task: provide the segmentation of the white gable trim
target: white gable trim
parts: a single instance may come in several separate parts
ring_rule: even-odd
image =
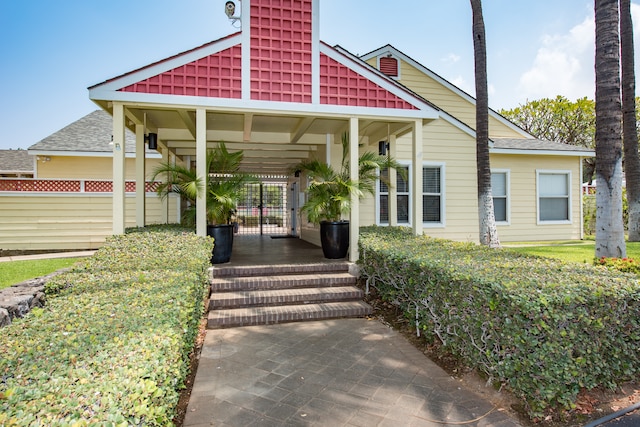
[[[438,111],[419,97],[408,92],[403,88],[394,83],[386,76],[382,75],[376,70],[361,61],[355,61],[336,49],[322,45],[320,51],[324,54],[369,80],[398,97],[423,111],[423,115],[420,117],[434,119],[440,116]]]
[[[474,105],[476,104],[475,98],[470,95],[451,83],[416,61],[409,57],[392,46],[388,45],[369,53],[361,57],[364,61],[389,54],[395,57],[400,58],[450,90],[462,98]],[[493,110],[489,108],[489,115],[503,124],[525,137],[530,138],[534,138],[534,136],[525,131]]]
[[[89,95],[90,99],[110,99],[96,97],[94,93],[103,93],[111,91],[116,91],[133,84],[137,83],[208,56],[214,54],[218,53],[239,44],[241,40],[241,34],[240,33],[193,50],[186,53],[180,54],[175,57],[161,61],[153,65],[138,70],[106,82],[94,86],[89,89]]]

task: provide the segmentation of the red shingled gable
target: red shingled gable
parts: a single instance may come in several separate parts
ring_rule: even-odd
[[[313,16],[313,0],[251,0],[250,25],[250,100],[303,103],[310,104],[312,100],[313,27],[316,23]],[[125,87],[119,91],[156,94],[197,96],[236,99],[242,99],[242,45],[237,45]],[[320,104],[332,105],[400,109],[418,109],[413,105],[345,65],[326,55],[320,53]]]

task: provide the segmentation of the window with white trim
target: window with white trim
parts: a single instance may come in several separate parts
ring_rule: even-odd
[[[440,164],[425,164],[423,167],[421,192],[422,196],[422,217],[423,223],[427,226],[440,225],[444,224],[444,165]],[[404,174],[407,178],[406,181],[401,174],[396,172],[397,221],[398,225],[409,225],[411,221],[410,215],[412,202],[410,193],[411,183],[410,181],[411,177],[409,166],[403,166]],[[389,225],[389,190],[387,185],[379,180],[378,203],[378,223],[382,225]],[[381,176],[387,177],[388,171],[386,170],[381,170]]]
[[[509,207],[510,203],[509,196],[509,170],[491,170],[491,181],[494,212],[495,219],[497,223],[509,223]]]
[[[410,201],[409,190],[409,181],[404,179],[401,174],[394,170],[397,179],[396,186],[397,214],[397,224],[409,224]],[[389,215],[389,189],[387,184],[381,180],[379,181],[378,204],[378,223],[384,225],[388,225],[390,220]],[[382,177],[387,178],[389,173],[388,169],[384,169],[379,172]],[[403,166],[404,174],[407,178],[409,177],[409,166]]]
[[[571,175],[571,171],[537,171],[537,190],[538,212],[538,222],[550,222],[563,223],[570,222],[571,218],[571,194],[570,189]]]
[[[444,219],[443,189],[444,165],[425,165],[423,167],[422,182],[422,192],[423,210],[422,208],[423,223],[428,224],[442,224]]]

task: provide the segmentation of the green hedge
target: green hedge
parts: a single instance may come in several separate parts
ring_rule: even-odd
[[[363,229],[360,241],[361,273],[384,299],[400,306],[411,319],[415,319],[417,328],[433,338],[437,336],[450,351],[460,356],[470,366],[477,368],[492,379],[508,385],[525,403],[531,417],[542,415],[547,409],[572,408],[580,390],[602,386],[613,387],[640,372],[640,286],[637,276],[586,265],[565,263],[545,258],[522,255],[506,250],[493,250],[470,243],[459,243],[424,237],[414,237],[406,230],[374,227]]]
[[[189,367],[189,354],[193,347],[204,308],[203,302],[207,288],[206,274],[213,245],[211,239],[177,231],[151,231],[113,237],[94,255],[69,272],[58,276],[47,284],[48,304],[42,309],[36,309],[28,316],[0,330],[0,380],[0,425],[14,426],[119,425],[138,425],[161,426],[172,425],[176,407]]]

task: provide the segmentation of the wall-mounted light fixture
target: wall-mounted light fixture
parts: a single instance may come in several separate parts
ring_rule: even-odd
[[[158,147],[157,142],[158,137],[157,133],[149,133],[144,135],[144,142],[148,143],[148,148],[151,150],[157,150]],[[144,130],[146,133],[146,113],[144,113],[143,120],[143,124]]]
[[[387,153],[390,149],[390,145],[388,141],[379,141],[379,155],[383,156],[387,154]]]
[[[158,137],[157,133],[150,133],[144,137],[144,141],[148,143],[148,148],[151,150],[157,150],[158,147],[157,142],[157,137]]]

